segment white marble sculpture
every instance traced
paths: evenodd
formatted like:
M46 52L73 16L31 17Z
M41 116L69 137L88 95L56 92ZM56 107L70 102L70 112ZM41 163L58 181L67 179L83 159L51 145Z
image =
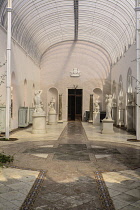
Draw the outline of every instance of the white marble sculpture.
M112 99L113 101L112 95L107 95L106 93L106 101L105 99L106 107L106 117L104 118L108 119L112 119L111 115L112 105Z
M36 90L34 94L35 94L34 100L35 108L34 112L32 118L33 116L33 120L32 133L35 134L42 134L46 133L46 114L44 110L43 109L43 103L41 99L42 90Z
M100 113L100 109L98 100L96 100L94 104L94 112L98 113L99 111Z
M96 98L95 104L94 102L94 106L93 119L93 125L100 125L100 111L99 102Z
M53 113L56 114L55 106L56 100L55 102L55 98L52 97L52 98L49 104L48 103L49 107L49 113Z
M113 122L111 115L112 107L113 102L112 102L113 100L112 95L106 95L106 101L105 99L106 105L106 115L105 119L102 120L102 129L101 133L104 134L113 134L114 132L113 128L113 124L114 120Z
M57 122L57 116L56 112L55 107L56 102L54 98L52 96L52 98L49 104L48 120L48 124L56 124Z
M35 94L34 99L35 108L34 113L43 113L44 115L43 104L43 103L41 99L42 90L35 90L34 96Z

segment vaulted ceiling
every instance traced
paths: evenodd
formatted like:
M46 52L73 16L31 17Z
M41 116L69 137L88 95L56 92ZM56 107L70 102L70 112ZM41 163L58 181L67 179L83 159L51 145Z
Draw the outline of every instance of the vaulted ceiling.
M43 54L52 46L58 43L71 40L75 41L80 40L94 43L102 47L107 53L112 64L117 61L135 40L135 13L134 9L135 5L135 0L13 0L12 23L12 36L36 61L40 62ZM5 28L7 28L7 0L0 0L0 19L1 25Z

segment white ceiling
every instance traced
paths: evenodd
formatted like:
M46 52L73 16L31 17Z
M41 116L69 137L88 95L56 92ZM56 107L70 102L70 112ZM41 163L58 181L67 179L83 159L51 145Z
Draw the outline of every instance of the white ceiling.
M57 43L58 43L70 40L81 40L91 42L96 44L102 47L107 52L110 59L112 63L116 62L121 56L135 40L135 13L134 9L135 5L135 0L13 0L12 23L12 35L17 41L36 61L40 62L42 56L46 51L49 48ZM2 25L6 28L7 26L7 17L6 13L7 4L7 0L1 0L0 7L0 20Z

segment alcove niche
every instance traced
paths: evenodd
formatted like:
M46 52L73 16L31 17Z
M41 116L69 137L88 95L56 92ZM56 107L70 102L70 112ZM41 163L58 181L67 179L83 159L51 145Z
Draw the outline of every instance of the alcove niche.
M56 103L55 102L55 107L57 114L58 112L58 91L55 87L51 87L48 91L47 104L49 104L52 98L54 98Z
M97 88L93 89L93 94L94 100L93 98L94 102L97 100L99 101L100 110L102 111L103 97L103 93L101 89L100 88Z

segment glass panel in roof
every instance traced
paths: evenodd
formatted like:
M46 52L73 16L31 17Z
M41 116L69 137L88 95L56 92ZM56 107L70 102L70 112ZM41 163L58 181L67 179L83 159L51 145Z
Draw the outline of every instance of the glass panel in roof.
M78 1L70 0L13 0L12 25L12 35L22 46L27 51L32 53L31 56L39 60L44 52L51 46L59 42L70 40L75 40L73 39L88 41L95 43L105 49L112 60L112 63L121 55L125 47L133 43L135 39L135 13L134 9L135 5L135 0L76 0ZM6 14L7 0L1 2L0 7L1 11L0 16L1 23L6 29L7 21ZM30 47L33 51L31 52Z

